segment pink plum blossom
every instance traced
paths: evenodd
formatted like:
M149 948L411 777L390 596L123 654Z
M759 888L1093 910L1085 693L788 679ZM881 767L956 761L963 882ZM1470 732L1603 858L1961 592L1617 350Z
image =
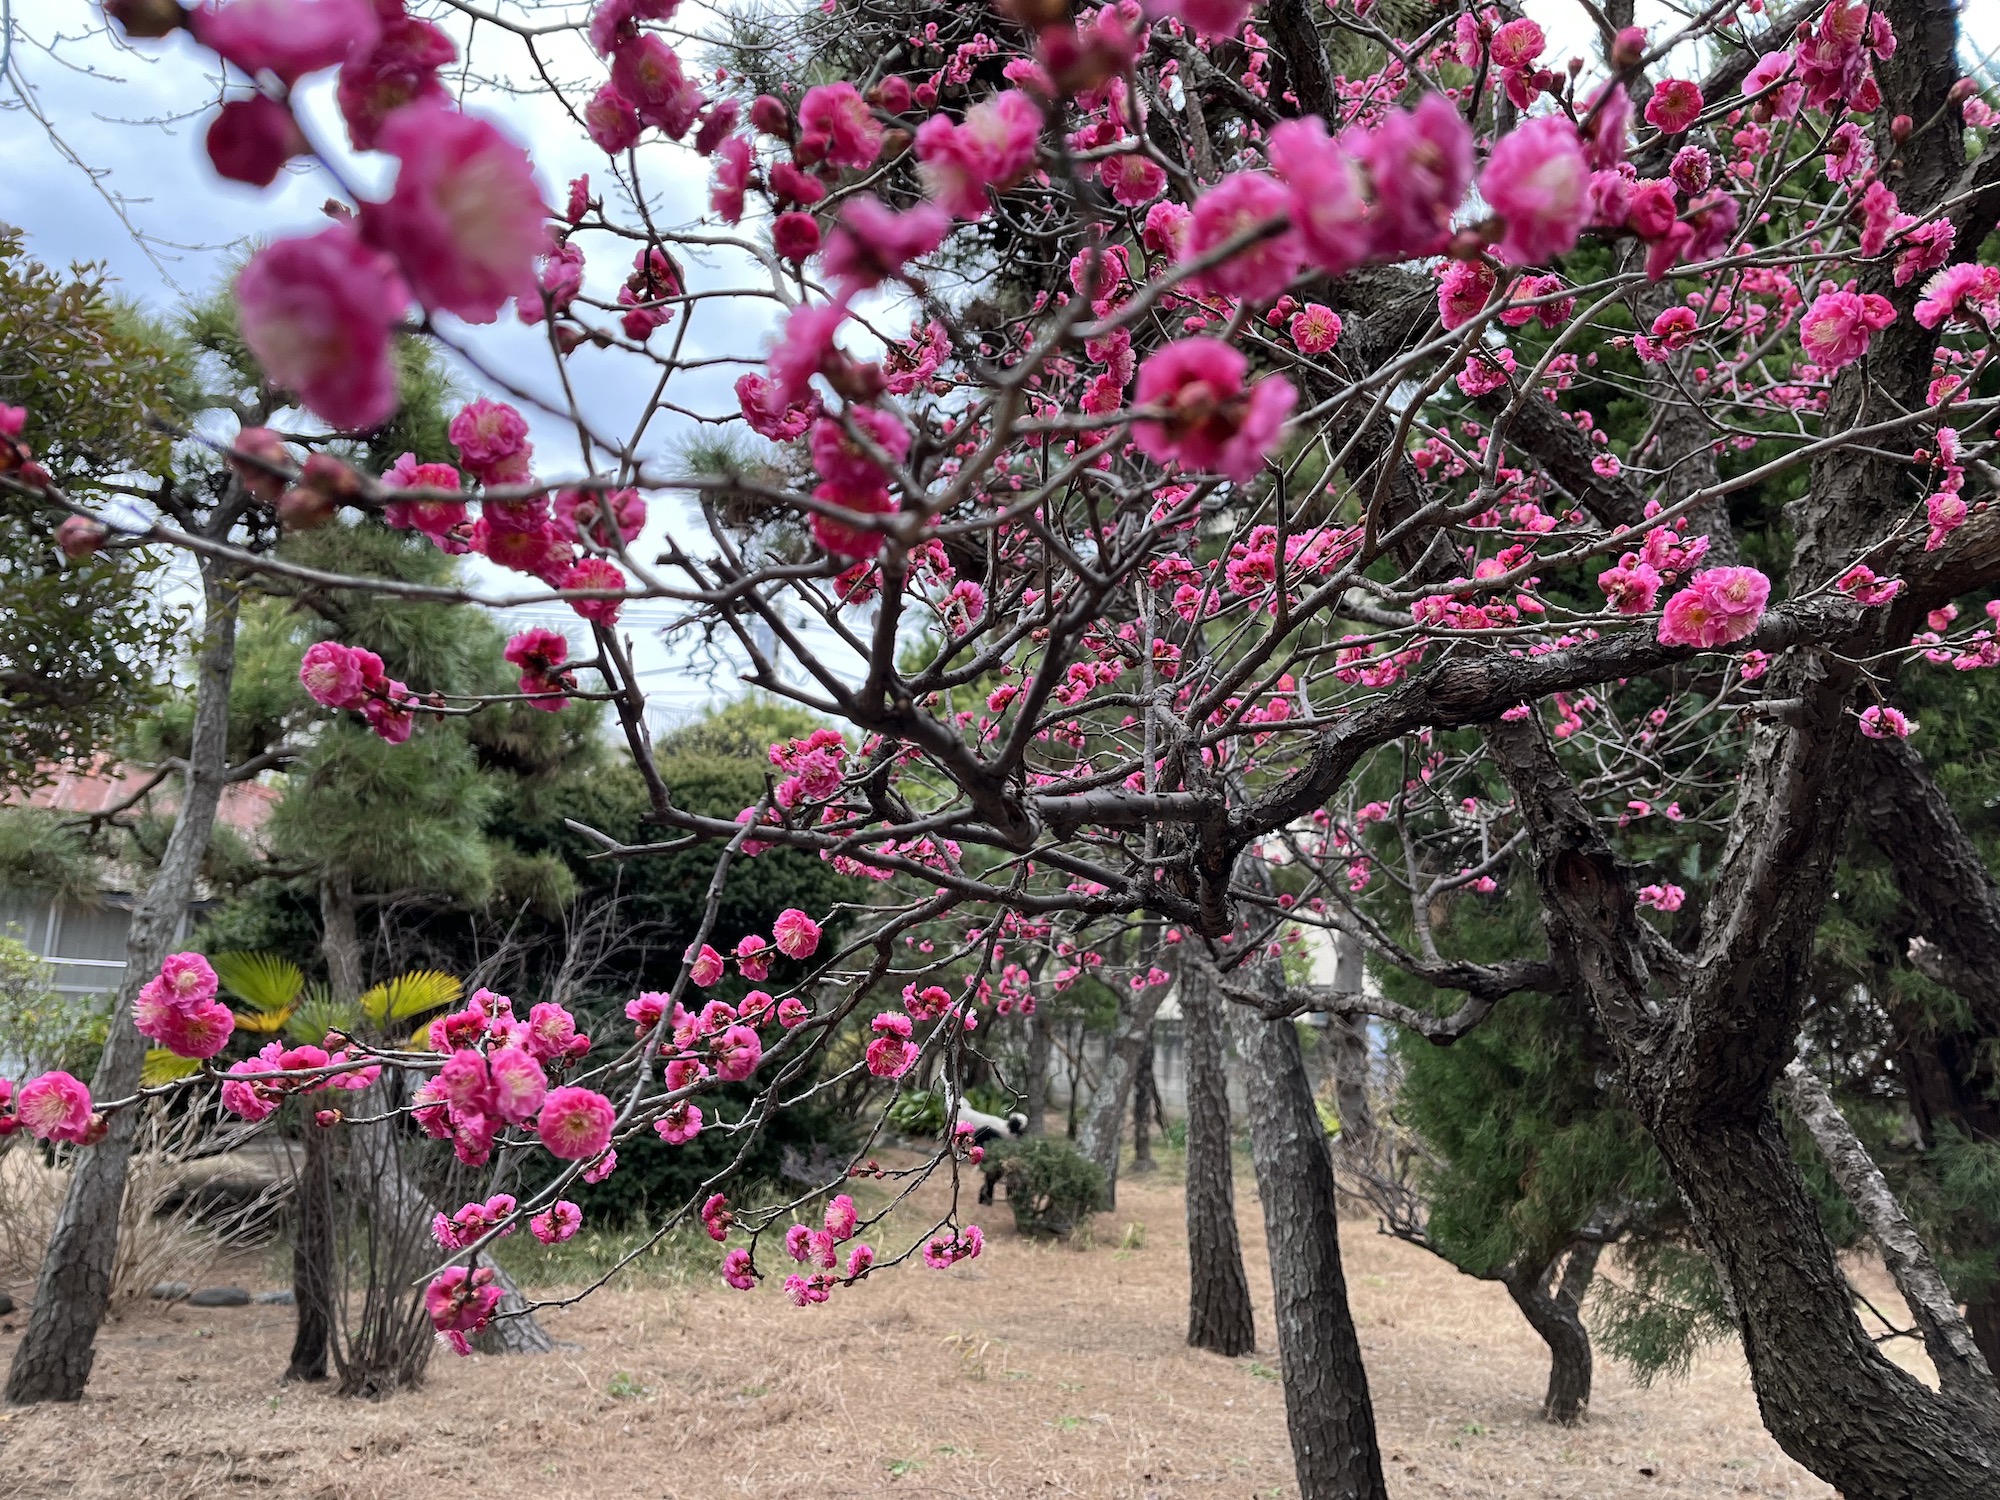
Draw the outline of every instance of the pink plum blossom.
M1391 109L1373 130L1343 136L1366 173L1375 205L1370 227L1372 254L1394 260L1437 252L1449 238L1452 217L1470 185L1473 167L1472 130L1451 101L1440 94L1426 94L1413 111Z
M238 317L245 342L274 384L295 393L306 406L336 427L362 429L380 425L394 412L398 401L391 334L410 296L389 258L369 248L348 224L336 224L313 236L278 241L252 255L235 283Z
M755 1030L747 1025L731 1025L724 1030L710 1042L710 1053L716 1068L717 1076L725 1081L742 1081L755 1072L762 1060L762 1043Z
M1367 260L1371 247L1367 185L1360 164L1347 146L1330 138L1322 121L1317 116L1282 121L1272 129L1267 148L1268 160L1289 191L1288 209L1304 260L1331 275L1343 274Z
M363 228L370 241L393 254L420 302L434 311L447 311L475 323L492 322L509 298L539 299L535 262L550 250L546 208L526 153L487 122L424 100L399 109L382 124L379 147L401 160L395 186L385 202L363 206Z
M1673 136L1685 132L1700 116L1704 103L1702 92L1698 84L1685 80L1663 80L1655 84L1654 91L1644 110L1644 118L1666 135Z
M1920 727L1918 722L1896 708L1878 704L1867 707L1859 714L1859 727L1864 736L1879 739L1907 739Z
M1770 582L1762 572L1752 567L1719 567L1697 573L1686 587L1667 602L1657 634L1662 643L1711 649L1744 638L1756 630L1769 596Z
M1826 371L1839 370L1866 354L1871 337L1894 322L1897 313L1887 299L1877 294L1842 291L1821 294L1806 312L1800 323L1801 341L1808 355Z
M779 951L789 958L801 960L809 957L816 951L821 938L821 927L808 914L796 908L788 908L781 912L774 925L774 940Z
M488 1057L488 1068L492 1083L492 1095L495 1111L510 1124L524 1125L534 1118L547 1092L547 1078L539 1061L528 1050L511 1045L494 1050Z
M1503 220L1505 232L1497 247L1500 258L1513 265L1542 263L1573 248L1588 216L1590 169L1573 125L1559 116L1544 116L1528 121L1498 141L1480 178L1480 192Z
M82 1144L91 1130L92 1102L88 1087L66 1071L54 1070L23 1083L14 1096L14 1116L19 1126L39 1140Z
M371 49L382 27L374 7L365 0L211 0L191 11L187 24L198 41L247 73L270 72L288 86L309 73L338 65L353 52Z
M1164 416L1133 423L1133 439L1142 452L1161 463L1177 461L1191 470L1217 472L1238 483L1248 482L1281 439L1285 421L1297 399L1296 389L1284 376L1270 375L1245 392L1244 381L1249 366L1245 356L1219 339L1191 338L1169 343L1151 355L1138 371L1135 402L1143 408L1164 408Z
M635 112L639 120L678 140L691 128L706 99L698 85L687 77L678 54L657 36L642 35L620 45L613 56L612 82L620 98Z
M532 1216L529 1221L530 1233L544 1245L561 1243L573 1237L581 1226L582 1214L577 1205L566 1200L560 1200L541 1213Z
M968 109L962 122L954 122L944 115L933 115L917 130L914 147L920 174L931 197L954 218L977 221L988 211L987 190L1003 190L1018 181L1034 163L1043 117L1041 106L1021 90L1008 90Z
M722 955L710 945L703 944L698 952L691 952L687 956L690 963L689 977L696 986L706 988L712 986L724 976L725 967Z
M664 1142L671 1145L681 1145L693 1140L703 1128L703 1113L698 1106L689 1101L683 1101L669 1107L654 1124L654 1129Z
M583 1087L568 1086L549 1091L541 1105L537 1128L541 1142L553 1155L566 1160L584 1160L597 1156L608 1145L616 1113L611 1101L601 1094Z
M1290 212L1291 196L1276 179L1258 172L1239 172L1227 175L1196 202L1192 225L1182 252L1184 261L1206 258L1239 236L1273 220L1281 220ZM1301 238L1287 225L1278 232L1253 240L1235 253L1200 273L1201 284L1221 295L1262 302L1280 295L1300 269L1305 256Z
M1155 18L1178 17L1199 36L1212 39L1225 39L1235 36L1241 29L1251 10L1251 0L1149 0L1145 11Z
M854 85L845 81L808 88L798 108L799 136L797 149L802 162L826 162L830 167L863 170L873 164L881 150L885 132Z
M382 30L372 47L351 50L339 72L335 98L355 149L374 150L382 123L398 108L420 99L448 104L450 95L437 73L458 56L454 42L438 27L385 6L378 8Z
M226 101L211 122L204 138L205 149L219 176L259 187L269 187L288 160L309 150L309 145L287 106L259 94L248 99Z
M1685 893L1681 887L1671 884L1650 884L1641 888L1636 894L1636 899L1642 904L1664 913L1671 913L1679 910L1684 903Z
M920 1050L911 1040L912 1024L908 1016L894 1012L883 1012L874 1017L871 1028L876 1034L866 1047L866 1061L869 1071L877 1077L899 1078L916 1060Z
M904 274L908 263L937 249L951 226L947 213L931 203L919 203L902 212L893 211L873 196L861 196L848 201L829 240L822 262L826 275L844 290L859 292Z

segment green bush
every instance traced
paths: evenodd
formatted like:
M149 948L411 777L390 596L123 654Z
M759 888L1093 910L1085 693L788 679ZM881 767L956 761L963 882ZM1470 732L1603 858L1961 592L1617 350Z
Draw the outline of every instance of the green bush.
M1088 1218L1102 1200L1106 1186L1104 1171L1063 1139L1034 1137L1007 1148L1004 1178L1018 1231L1027 1237L1064 1238Z

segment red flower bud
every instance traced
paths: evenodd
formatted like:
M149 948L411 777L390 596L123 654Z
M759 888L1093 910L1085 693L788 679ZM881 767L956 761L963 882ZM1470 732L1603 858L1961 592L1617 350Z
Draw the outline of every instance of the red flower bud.
M285 531L296 532L314 529L330 521L338 508L337 502L318 490L295 487L284 491L276 503L275 508L280 524Z
M176 0L106 0L104 7L106 14L118 23L129 39L154 39L166 36L186 24L188 13Z
M101 523L85 516L71 515L59 525L56 532L56 543L66 558L76 560L91 555L101 550L108 535L108 529Z

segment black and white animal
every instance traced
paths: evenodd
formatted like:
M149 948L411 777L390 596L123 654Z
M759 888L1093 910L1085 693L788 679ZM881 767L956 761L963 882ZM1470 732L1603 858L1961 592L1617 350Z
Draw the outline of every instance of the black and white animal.
M961 1099L955 1117L955 1134L969 1137L971 1144L987 1148L997 1141L1020 1138L1027 1129L1027 1117L1017 1111L1003 1118L982 1112ZM983 1181L977 1202L988 1206L994 1202L996 1189L1005 1164L989 1152L981 1165Z

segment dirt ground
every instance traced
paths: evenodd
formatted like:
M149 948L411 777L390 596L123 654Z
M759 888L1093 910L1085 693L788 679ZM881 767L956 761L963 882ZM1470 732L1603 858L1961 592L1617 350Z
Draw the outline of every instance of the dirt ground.
M837 1294L828 1306L797 1310L771 1285L743 1295L701 1278L604 1291L575 1308L544 1315L562 1350L547 1359L437 1358L423 1390L368 1404L276 1384L291 1337L288 1307L205 1310L148 1303L105 1331L90 1392L77 1407L0 1411L0 1496L20 1500L272 1494L322 1500L429 1500L449 1495L655 1500L875 1496L1281 1497L1294 1495L1269 1310L1269 1282L1253 1193L1242 1209L1262 1346L1258 1355L1229 1361L1185 1347L1185 1244L1178 1184L1143 1179L1121 1183L1119 1213L1099 1218L1093 1249L1025 1243L990 1209L991 1245L981 1260L943 1272L906 1268ZM1425 1254L1348 1220L1342 1239L1392 1493L1399 1500L1499 1496L1579 1500L1777 1496L1830 1500L1833 1492L1784 1457L1759 1424L1743 1364L1733 1349L1703 1358L1688 1381L1647 1390L1601 1362L1589 1424L1566 1432L1537 1420L1546 1356L1500 1288L1464 1277ZM0 1359L10 1358L22 1315L0 1330ZM1137 1223L1144 1244L1117 1249Z

